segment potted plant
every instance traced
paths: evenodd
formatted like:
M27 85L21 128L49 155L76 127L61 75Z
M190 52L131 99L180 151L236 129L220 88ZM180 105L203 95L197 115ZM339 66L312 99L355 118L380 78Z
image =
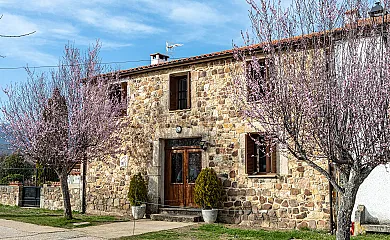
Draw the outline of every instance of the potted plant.
M139 173L131 177L128 195L132 210L132 215L135 219L139 219L144 217L146 208L146 204L145 203L147 200L147 186L146 182L142 176L141 173Z
M221 202L223 189L222 184L216 173L214 169L208 168L204 168L200 173L197 178L195 183L194 196L194 200L196 204L202 207L202 214L203 218L206 223L213 223L216 221L218 213L218 209L217 209Z

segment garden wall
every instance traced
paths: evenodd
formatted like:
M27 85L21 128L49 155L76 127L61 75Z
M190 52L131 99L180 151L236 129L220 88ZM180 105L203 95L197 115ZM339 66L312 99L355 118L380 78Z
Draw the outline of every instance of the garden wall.
M8 186L4 185L0 185L0 204L14 206L19 206L21 201L22 187L21 185L10 185Z
M62 194L60 186L55 186L57 185L52 186L44 184L41 188L40 203L40 208L48 209L53 210L62 210L63 208L63 201ZM80 184L69 184L69 190L72 209L72 210L77 211L81 211L81 189Z
M40 189L40 208L48 209L53 210L63 210L63 205L62 194L61 189L59 183L55 183L51 185L44 184ZM23 184L11 184L9 185L0 185L0 204L12 206L22 206L23 190ZM68 180L69 186L69 190L71 202L72 210L81 211L81 183L79 180L80 176L70 176Z

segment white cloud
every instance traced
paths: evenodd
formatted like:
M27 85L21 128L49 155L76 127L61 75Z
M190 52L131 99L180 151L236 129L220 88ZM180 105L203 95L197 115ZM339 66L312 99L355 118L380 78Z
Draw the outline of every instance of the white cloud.
M0 45L5 47L0 47L0 54L5 56L5 61L12 60L19 60L24 67L26 64L41 65L52 65L58 63L58 57L48 53L40 49L34 45L28 44L29 40L20 38L10 41L7 39L0 39ZM29 38L28 36L24 38Z
M224 23L232 20L223 11L219 11L220 7L220 3L217 1L210 1L204 2L189 0L178 1L164 0L134 0L127 5L132 5L139 11L149 13L153 13L158 14L159 17L163 19L166 18L175 23L191 25L192 27L198 27L202 25L214 25ZM194 24L197 26L193 26Z
M153 34L163 31L159 28L148 24L141 21L140 16L136 19L131 19L126 15L118 15L116 7L119 7L119 1L117 6L114 1L94 0L85 1L71 0L38 0L34 1L27 1L23 4L18 5L11 1L4 2L4 7L12 9L22 10L26 12L33 13L39 21L39 17L48 17L52 20L57 21L56 18L61 19L70 19L77 22L77 21L102 32L113 32L117 31L123 34L134 34L136 31L139 35L144 34ZM131 13L131 9L125 13Z
M8 35L19 35L29 33L36 30L38 27L36 24L30 21L24 17L22 16L15 15L8 13L3 13L3 17L0 21L1 30L1 34Z
M48 53L46 49L47 47L62 50L63 46L69 42L73 42L78 46L88 46L96 41L96 38L80 35L80 30L71 24L59 21L51 21L43 19L20 16L8 13L4 13L4 17L0 20L1 34L14 35L35 31L37 32L29 36L17 38L0 38L0 55L6 56L6 60L19 60L21 65L24 66L28 63L30 65L54 65L58 63L58 56L54 53ZM114 49L131 46L131 43L124 43L116 41L111 41L105 38L101 39L103 49Z
M80 21L93 26L103 31L110 32L115 32L121 34L134 34L136 33L141 35L144 34L151 34L161 32L162 30L156 27L155 27L135 21L133 21L128 18L124 16L118 16L112 15L104 11L96 9L81 9L76 13L76 18Z
M133 46L133 44L129 43L123 43L112 41L102 39L101 41L102 45L102 49L115 49L127 47Z
M103 49L115 49L128 47L137 44L142 45L142 40L164 42L168 40L181 42L186 44L193 41L230 47L231 39L239 35L238 22L243 22L242 11L246 17L244 0L232 0L233 2L226 3L218 0L137 0L91 0L87 1L73 0L37 0L33 1L23 0L17 2L12 0L0 0L5 18L0 21L0 33L9 33L12 29L12 33L18 34L36 30L38 32L27 39L19 39L23 44L6 42L11 46L19 46L21 51L32 53L34 48L38 51L34 60L34 65L39 61L52 61L49 56L40 53L62 54L59 50L69 41L74 43L78 46L88 46L97 39L101 40ZM14 18L4 25L4 19L8 18ZM29 58L33 59L33 54L29 54ZM15 14L10 16L7 12ZM16 13L23 15L17 17ZM12 54L11 50L6 52ZM57 52L53 53L54 48Z
M220 13L210 6L202 3L196 2L187 2L183 4L176 4L172 5L169 11L168 15L170 19L176 21L180 23L192 24L203 25L214 25L222 23L227 21L228 19L227 17Z
M65 24L61 24L61 26L53 26L47 31L51 34L53 34L52 37L59 38L65 38L70 36L74 36L78 34L79 32L80 31L76 28L70 25Z
M113 17L106 20L106 28L111 30L112 31L118 31L124 33L131 34L138 33L136 34L149 33L157 33L162 31L161 29L144 24L131 21L130 21L124 17Z

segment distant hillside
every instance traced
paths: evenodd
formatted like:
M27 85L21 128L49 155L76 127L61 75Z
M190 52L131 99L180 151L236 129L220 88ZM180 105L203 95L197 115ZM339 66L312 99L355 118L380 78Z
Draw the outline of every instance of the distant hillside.
M10 150L9 149L10 145L9 144L5 139L5 135L1 126L0 127L0 155L5 154L9 154L13 152Z

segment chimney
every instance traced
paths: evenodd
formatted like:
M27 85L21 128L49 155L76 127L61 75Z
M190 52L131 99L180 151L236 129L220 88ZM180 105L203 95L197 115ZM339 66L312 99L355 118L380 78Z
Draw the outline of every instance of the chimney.
M153 53L155 54L150 54L151 58L151 65L166 62L168 61L169 56L159 53Z
M344 15L344 24L347 25L355 23L358 19L359 17L359 13L357 9L353 9L346 11Z

